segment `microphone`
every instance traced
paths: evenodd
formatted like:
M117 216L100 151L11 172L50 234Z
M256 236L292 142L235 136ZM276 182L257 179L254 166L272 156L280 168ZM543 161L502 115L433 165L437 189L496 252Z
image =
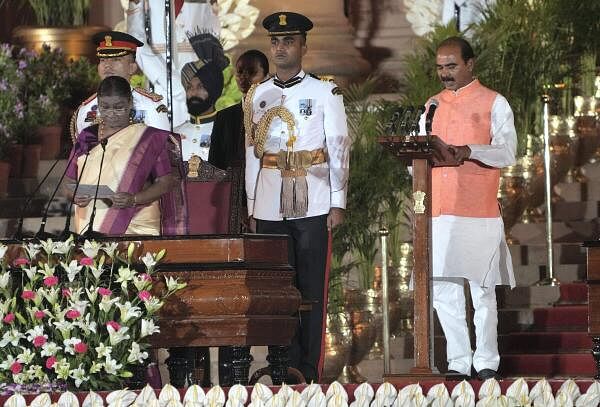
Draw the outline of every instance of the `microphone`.
M101 140L100 144L102 148L102 152L98 176L93 203L92 210L87 230L80 237L80 239L86 239L90 240L99 238L104 236L104 234L97 232L93 230L93 226L96 212L96 206L98 193L100 182L103 163L105 155L106 147L108 140L106 137L105 139Z
M34 238L41 240L45 240L49 238L55 238L56 236L52 234L45 231L45 226L47 222L48 214L50 206L56 194L60 188L65 177L69 167L76 154L70 156L66 166L50 198L49 199L44 212L38 232L35 234ZM79 146L79 142L74 143L73 151Z
M431 99L425 121L425 126L426 134L430 136L432 129L432 123L435 112L439 104L438 100L436 99Z
M12 238L12 240L22 241L25 237L23 234L23 226L24 222L25 212L29 207L32 201L36 194L40 189L52 172L58 163L61 159L59 154L59 158L57 158L42 179L38 184L32 193L28 195L28 196L22 205L20 209L20 216L18 220L17 228Z
M398 123L402 115L404 109L401 105L394 113L392 117L386 126L385 133L386 135L391 136L395 134L398 126Z
M74 203L74 199L77 193L81 180L84 171L86 166L89 155L89 151L85 153L85 157L80 173L77 178L76 181L73 193L73 197L70 201L69 206L67 211L67 215L64 228L62 232L58 235L58 239L62 241L68 239L70 234L75 234L70 231L71 215L73 208Z
M412 106L407 106L402 117L399 128L399 130L404 136L407 132L407 123L408 123L414 109L414 107Z
M415 112L414 116L411 117L411 128L410 130L411 134L417 135L419 132L419 123L421 115L425 112L425 106L421 105L422 106L418 106Z

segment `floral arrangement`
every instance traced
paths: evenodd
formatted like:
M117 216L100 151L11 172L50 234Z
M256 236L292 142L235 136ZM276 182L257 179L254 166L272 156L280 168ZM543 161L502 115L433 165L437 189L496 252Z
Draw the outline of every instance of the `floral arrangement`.
M21 384L34 383L65 383L72 388L107 389L118 387L124 379L132 376L132 369L145 364L148 358L149 337L160 330L157 324L157 313L167 298L186 285L172 278L167 278L160 291L155 284L157 263L166 255L164 250L157 253L147 253L139 259L134 258L134 245L130 245L125 253L119 250L116 242L103 244L87 241L79 249L71 238L65 241L51 241L24 244L22 248L23 257L19 257L8 263L7 246L0 245L0 382Z
M6 147L13 139L20 122L24 117L24 105L19 96L19 91L24 81L24 75L23 70L25 66L13 57L13 46L9 44L0 44L0 159L5 158L7 152Z

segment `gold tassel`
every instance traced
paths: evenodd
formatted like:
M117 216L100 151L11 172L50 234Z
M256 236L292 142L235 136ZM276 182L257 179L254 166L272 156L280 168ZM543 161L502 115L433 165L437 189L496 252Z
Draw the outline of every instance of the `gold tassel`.
M305 216L308 209L308 187L306 177L307 171L302 168L301 169L289 170L285 169L281 170L282 184L280 199L280 211L283 218L295 218Z

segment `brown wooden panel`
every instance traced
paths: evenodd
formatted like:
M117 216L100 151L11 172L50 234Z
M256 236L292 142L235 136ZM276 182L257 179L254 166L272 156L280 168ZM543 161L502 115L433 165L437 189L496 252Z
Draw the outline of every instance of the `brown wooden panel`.
M600 280L600 247L587 247L586 251L587 253L587 280Z
M596 336L600 335L600 284L588 284L588 334Z

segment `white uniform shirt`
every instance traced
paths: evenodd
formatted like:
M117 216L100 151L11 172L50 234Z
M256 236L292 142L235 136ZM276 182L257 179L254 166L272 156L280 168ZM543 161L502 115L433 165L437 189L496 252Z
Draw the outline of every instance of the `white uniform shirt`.
M198 57L192 48L187 37L188 32L193 33L198 27L203 31L212 33L218 37L220 30L220 23L217 16L213 12L210 3L189 2L185 1L175 20L173 43L174 43L172 59L172 102L173 124L175 128L184 123L188 116L185 90L181 82L181 70L186 63L198 60ZM150 20L152 44L148 45L145 31L144 12L141 1L138 5L130 1L128 12L127 23L127 32L145 44L138 48L136 54L136 62L144 74L153 85L156 92L166 96L167 85L164 20L164 0L149 0Z
M165 130L170 131L170 125L165 105L162 100L158 100L158 95L153 94L137 89L132 89L133 105L135 112L134 122L142 122L149 126ZM97 96L94 94L80 105L76 113L76 120L73 137L75 137L84 129L96 123L97 116L99 119Z
M214 121L194 124L189 121L187 121L175 129L174 132L181 135L182 157L183 161L188 161L192 154L199 156L203 161L208 161L211 138Z
M506 243L502 218L485 218L463 217L451 215L443 215L432 218L432 269L433 277L462 277L486 287L497 285L506 285L515 286L515 281L512 264L512 259ZM493 103L491 115L491 145L469 145L471 152L470 158L496 168L514 165L517 140L513 113L506 99L498 94ZM421 134L424 134L424 116L421 116Z
M296 77L286 83L297 83L288 87L275 85L281 82L276 78L271 78L259 85L256 89L253 100L253 122L257 123L265 113L269 109L283 104L295 117L295 130L297 138L294 147L295 151L326 148L328 152L328 159L326 163L311 166L307 171L308 197L308 209L306 217L328 214L331 207L345 208L349 165L350 141L348 134L343 98L336 90L336 85L331 82L324 82L300 71ZM246 146L246 189L248 201L248 214L262 220L283 220L280 211L281 175L279 169L261 169L260 161L255 155L253 146ZM278 153L282 150L287 151L288 132L287 125L277 117L271 123L264 149L266 153Z

